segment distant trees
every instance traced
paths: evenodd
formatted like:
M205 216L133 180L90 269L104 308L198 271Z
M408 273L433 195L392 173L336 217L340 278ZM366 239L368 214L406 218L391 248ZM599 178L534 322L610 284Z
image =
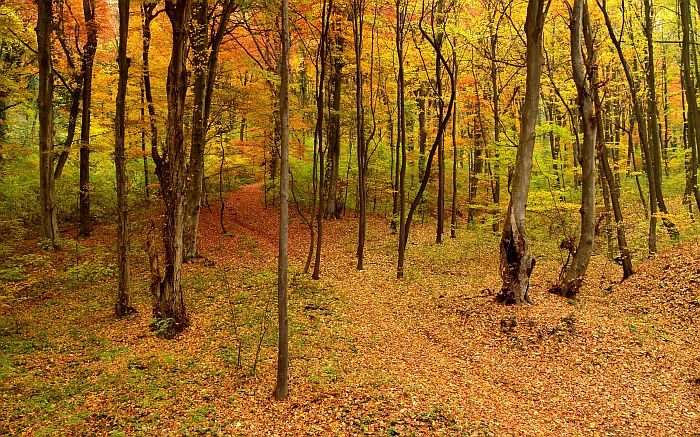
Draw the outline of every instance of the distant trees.
M367 224L372 211L383 212L392 233L398 233L396 276L402 278L411 228L417 215L437 224L435 243L443 243L446 197L451 194L450 235L454 238L463 213L471 229L500 229L499 270L504 282L497 299L507 303L530 303L529 282L536 261L527 236L525 216L549 208L548 233L562 233L570 255L553 290L570 297L580 289L600 228L606 234L608 255L622 265L623 279L633 273L632 259L637 240L629 237L628 209L639 206L649 219L648 252L657 251L657 224L664 224L672 241L700 199L697 181L700 137L693 6L681 1L677 23L665 19L674 13L648 0L614 14L604 0L596 0L603 16L589 15L586 0L571 0L569 17L558 10L546 21L551 0L482 0L477 4L461 5L441 0L397 0L391 5L368 5L365 0L291 5L296 19L282 51L277 4L198 0L148 1L140 5L142 22L138 83L128 84L127 34L117 49L119 79L114 109L101 91L105 82L117 80L117 73L103 68L99 19L101 7L115 7L100 0L37 1L37 130L27 135L39 140L41 235L54 244L58 238L57 203L69 204L81 237L91 234L90 174L99 163L89 162L98 137L111 130L91 119L114 114L114 146L120 262L128 258L127 192L130 186L129 85L139 87L142 151L150 145L151 160L142 156L145 186L154 163L164 210L162 266L153 266L154 314L170 337L188 325L180 279L182 264L198 257L197 236L201 209L215 158L219 171L219 194L223 200L224 170L236 168L243 159L252 175L264 173L266 207L282 188L282 52L287 55L287 144L297 185L297 209L312 232L306 271L319 278L327 219L339 218L347 203L357 219L357 269L366 267ZM682 161L685 173L684 216L670 213L677 190L672 177ZM64 173L79 178L79 190L59 188L57 199L54 181ZM628 181L643 204L625 205ZM265 96L242 105L240 96L258 93L262 84ZM676 55L681 62L678 76L666 63ZM209 157L207 143L216 136L222 143ZM0 115L5 126L9 107L0 101ZM166 77L163 47L171 52ZM501 211L502 195L510 198L507 212ZM168 38L161 38L166 19L170 24ZM677 32L679 41L658 39ZM596 195L601 195L601 209L596 217ZM79 136L80 152L69 147ZM543 65L549 80L541 85ZM35 48L21 41L28 54ZM459 90L459 121L455 96ZM354 103L344 110L342 101Z

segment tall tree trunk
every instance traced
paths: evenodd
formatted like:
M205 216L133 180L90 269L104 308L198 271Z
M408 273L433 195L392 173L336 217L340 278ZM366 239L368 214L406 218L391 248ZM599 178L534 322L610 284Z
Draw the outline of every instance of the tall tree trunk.
M436 50L435 67L435 73L438 114L438 123L441 123L444 113L444 103L442 97L442 72L440 56L437 52L442 49L444 32L444 0L437 0L437 15L436 19L437 33L435 39ZM436 243L442 243L442 235L444 232L445 190L445 172L444 131L438 130L438 194Z
M237 2L229 0L223 3L223 7L216 30L210 38L208 34L208 0L198 0L194 5L194 16L190 38L194 61L194 69L192 131L192 141L187 172L188 183L185 200L184 249L184 262L191 261L197 256L197 236L202 196L204 188L204 161L207 129L210 116L219 53L231 13L237 6ZM209 45L209 53L207 57L207 49Z
M500 171L499 154L500 130L500 94L498 86L498 67L496 57L497 53L496 51L498 43L498 34L490 26L490 49L491 47L490 62L491 96L492 101L494 128L494 154L493 179L494 177L493 201L497 209L496 218L500 213ZM500 228L498 219L495 219L492 228L493 233L498 232Z
M665 203L663 193L662 174L661 143L658 119L659 121L656 91L656 85L653 40L653 28L654 24L652 8L652 0L644 0L645 20L644 31L647 42L647 62L646 71L648 103L649 128L651 136L648 159L652 162L652 166L654 173L655 192L659 211L662 215L662 222L673 239L679 239L679 233L673 222L668 216L668 210Z
M405 29L408 3L407 0L396 0L395 7L396 7L395 38L398 68L397 83L397 149L399 216L399 235L397 269L397 279L403 278L404 270L405 248L407 231L406 222L406 156L406 131L405 108L405 87L404 54L404 43L406 34ZM398 154L400 150L400 157Z
M141 133L141 148L143 155L143 165L144 187L144 193L146 201L150 198L148 158L146 151L146 141L145 118L145 93L143 83L143 78L141 78L140 91L140 111Z
M457 103L456 98L453 104L452 129L451 135L453 156L452 165L452 192L451 215L450 238L456 238L457 218L457 143L456 139L457 133ZM453 37L453 60L453 83L457 83L458 66L456 48L456 37Z
M159 144L155 107L152 94L152 90L150 78L150 46L151 34L150 23L155 17L153 12L157 4L155 3L143 3L141 7L142 21L142 61L143 65L142 78L144 89L144 93L147 104L149 117L151 152L152 157L157 157L159 153L158 150ZM155 173L159 178L161 173L162 163L159 159L154 158L155 168Z
M698 180L697 176L698 168L698 151L700 151L700 109L698 107L695 83L690 71L690 38L691 18L689 0L680 0L682 32L682 52L681 56L682 64L682 73L685 85L684 87L688 108L688 142L690 146L691 156L690 162L689 183L699 211L700 211L700 191L698 187Z
M188 326L188 321L183 293L181 286L181 274L183 258L184 203L186 184L186 152L183 127L187 78L186 59L187 26L191 7L191 0L165 0L165 10L172 26L172 44L170 64L168 68L167 89L168 110L166 143L162 156L154 155L154 161L160 162L160 187L165 209L165 220L163 234L165 261L165 270L156 290L154 316L161 335L166 338L171 338Z
M335 47L333 51L333 70L331 79L333 86L333 90L331 108L331 112L329 118L329 130L326 178L325 182L327 197L324 215L325 219L336 218L340 218L340 210L338 206L338 187L339 171L340 149L340 118L342 82L342 71L344 64L343 51L344 43L344 39L342 35L338 34L335 39Z
M289 138L289 38L288 11L288 0L282 0L282 24L281 41L282 49L280 71L280 91L281 145L280 204L280 216L278 268L278 353L275 398L279 401L285 400L288 396L288 390L289 378L288 374L289 362L288 339L287 293L288 247L288 217L289 165L288 160Z
M322 11L322 28L318 51L318 91L316 96L317 110L317 115L315 135L319 160L318 165L319 178L318 179L318 204L316 222L317 220L315 258L314 269L312 275L313 279L320 279L321 252L323 233L324 199L324 192L325 152L323 144L324 95L327 56L328 50L330 20L332 8L332 0L324 0Z
M97 46L97 24L95 20L95 5L94 0L83 0L83 7L87 33L87 41L83 49L82 62L82 108L80 162L80 194L79 198L80 210L80 236L90 236L92 226L90 216L90 167L89 163L90 145L91 108L92 88L92 82L94 58Z
M521 119L519 140L512 182L511 197L502 233L500 245L500 271L503 282L503 286L498 299L506 303L518 304L532 303L529 294L529 279L535 265L535 257L530 253L526 235L525 211L527 203L531 176L533 153L535 141L535 129L537 120L543 59L542 52L542 35L545 17L550 1L540 0L528 0L525 30L527 40L526 55L526 82L525 94L521 109Z
M183 262L189 262L197 258L197 234L203 188L204 168L204 158L206 142L206 126L204 122L204 101L206 90L207 66L208 24L208 0L193 0L192 21L190 28L190 47L193 59L192 65L194 81L193 86L193 101L190 156L187 171L187 187L184 205L184 239Z
M432 164L441 141L444 137L445 130L452 114L456 91L452 69L442 53L441 48L431 36L435 34L435 29L432 21L429 30L423 27L426 12L423 8L419 24L420 31L423 37L431 46L435 52L450 82L450 96L448 104L445 106L447 110L439 121L435 140L432 145L427 158L426 165L426 169L415 196L410 205L404 221L402 221L400 236L403 240L400 244L399 261L397 271L397 278L403 278L403 263L411 225L414 213L422 201L422 197L428 184ZM405 170L402 162L402 171ZM437 95L440 100L442 95ZM444 105L444 101L440 104Z
M365 8L364 0L352 0L352 14L353 38L355 57L356 112L357 134L357 139L358 151L357 155L358 167L358 194L357 198L359 210L358 242L356 254L357 258L357 269L362 271L363 267L365 238L366 236L366 212L367 206L366 171L367 167L366 162L368 158L365 137L363 90L362 54L364 14Z
M587 6L583 0L574 0L570 20L571 38L570 42L571 52L572 74L577 90L579 112L581 116L581 129L583 133L583 139L581 151L582 181L581 224L579 240L570 265L564 265L558 284L552 289L556 293L566 297L571 297L575 296L582 284L592 254L595 236L595 182L596 174L595 163L596 121L591 91L592 87L587 80L591 71L597 67L595 54L591 44L588 51L587 63L585 63L582 51L582 31L583 11Z
M117 225L118 241L118 262L119 270L118 293L116 305L116 313L118 317L122 317L134 311L130 304L129 239L128 218L127 183L125 152L125 105L127 89L128 71L130 60L127 56L127 48L130 4L128 0L119 0L119 34L118 61L119 77L116 100L115 121L115 150L114 154L115 164L117 196L117 209L118 221ZM84 107L83 118L83 127L86 119L89 127L89 108L86 114ZM91 82L86 73L86 85ZM94 2L91 7L94 13ZM87 85L86 91L90 89Z
M656 237L657 215L657 206L658 208L655 178L655 172L650 154L646 117L645 119L638 96L637 91L637 85L634 79L629 65L623 53L620 41L617 37L612 25L606 6L606 0L596 0L600 9L603 14L610 38L614 45L623 68L629 87L634 113L637 123L641 149L643 153L647 175L649 191L650 219L649 230L648 247L650 253L656 253Z
M52 0L37 0L38 12L36 31L37 37L37 51L39 68L38 99L39 126L40 181L41 223L41 236L45 239L50 241L51 246L55 247L59 234L57 219L57 208L55 196L55 185L53 161L54 157L53 132L54 117L53 110L53 77L51 55L51 36L53 21Z

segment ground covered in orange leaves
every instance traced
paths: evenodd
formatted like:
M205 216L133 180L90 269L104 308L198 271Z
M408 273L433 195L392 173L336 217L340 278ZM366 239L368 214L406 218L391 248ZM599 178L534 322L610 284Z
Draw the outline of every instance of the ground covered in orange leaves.
M370 219L364 272L355 270L356 221L351 211L343 220L325 222L321 279L315 282L302 272L309 243L308 227L295 215L290 231L290 281L291 397L281 404L272 400L276 360L276 297L277 209L263 206L261 186L256 183L229 194L225 211L226 234L221 234L218 206L202 210L200 250L207 259L187 266L183 281L192 326L174 340L161 340L148 328L151 321L144 248L147 219L136 220L133 226L133 295L138 313L121 321L112 316L115 291L113 227L100 226L92 239L66 240L58 254L43 253L30 238L2 244L0 347L0 433L56 434L315 435L691 435L700 429L700 243L686 241L637 266L637 274L619 286L620 269L598 250L583 290L575 301L547 294L561 260L552 247L533 243L538 259L531 290L535 305L509 308L493 302L500 283L497 273L497 238L482 230L459 229L457 239L434 245L434 225L415 225L407 254L406 279L395 280L396 241L385 218L374 216Z

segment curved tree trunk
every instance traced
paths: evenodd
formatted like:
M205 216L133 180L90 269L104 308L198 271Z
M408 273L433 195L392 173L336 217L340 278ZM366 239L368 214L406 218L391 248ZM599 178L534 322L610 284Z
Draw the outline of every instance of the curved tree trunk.
M500 245L500 272L503 282L502 289L498 297L499 301L511 304L522 304L531 303L528 293L530 276L535 266L535 259L529 250L526 234L525 215L530 183L541 80L541 70L543 62L542 49L542 36L544 21L549 4L548 0L528 0L525 30L527 39L526 58L526 84L524 100L521 107L521 121L518 147L512 182L512 191L508 209L503 228Z
M83 49L82 62L83 77L82 82L82 106L81 133L80 164L80 182L80 235L87 236L91 235L92 225L90 215L90 163L89 159L90 151L90 133L93 67L95 54L97 46L97 34L98 28L95 19L95 0L83 0L83 8L87 31L87 41Z
M656 253L656 237L657 215L657 206L658 208L655 178L655 173L650 155L647 125L640 103L637 92L637 86L634 79L629 65L623 53L620 41L617 37L612 25L606 6L606 0L597 0L598 5L604 17L608 33L615 48L623 68L630 92L634 114L637 123L641 149L642 151L647 175L649 191L649 196L650 216L648 244L649 253Z
M184 248L184 262L192 261L197 255L197 236L202 197L204 189L204 161L207 129L209 121L218 61L218 56L231 13L237 6L237 2L229 0L224 3L216 30L210 39L208 33L208 0L198 0L194 6L194 18L190 38L194 61L193 107L192 122L192 140L188 168L188 183L185 201ZM209 45L209 54L207 58L207 49ZM243 136L243 124L240 131Z
M165 206L165 220L163 234L165 261L164 274L155 290L154 318L160 335L167 338L173 337L188 325L188 321L181 284L181 275L183 255L184 208L186 165L186 155L183 126L185 107L186 83L186 55L187 25L190 13L191 0L184 0L176 3L172 0L166 0L165 9L172 27L172 47L167 82L167 95L168 109L166 142L163 156L154 155L154 159L161 170L159 175L161 195Z
M596 120L591 90L587 78L587 73L582 52L582 32L583 10L587 7L583 0L574 0L571 16L570 26L571 32L571 57L573 76L577 91L577 98L581 120L581 129L583 133L583 139L581 151L582 183L581 225L579 241L570 264L564 266L558 283L551 291L566 297L573 297L581 287L592 254L595 236L595 185L596 173L595 164ZM596 68L595 61L595 54L591 52L589 46L588 61L589 70Z

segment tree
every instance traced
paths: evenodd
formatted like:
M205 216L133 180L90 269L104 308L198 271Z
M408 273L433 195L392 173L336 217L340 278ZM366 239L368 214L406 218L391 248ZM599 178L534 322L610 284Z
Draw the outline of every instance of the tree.
M532 302L529 296L529 280L536 261L530 251L526 236L525 215L530 183L535 139L535 128L537 120L543 59L542 52L542 35L544 23L550 0L528 0L525 25L526 41L526 73L525 94L521 109L521 121L517 154L511 186L512 190L507 214L505 218L500 244L500 273L504 284L498 297L501 302L521 305Z
M655 181L656 172L653 163L653 158L650 151L646 117L644 115L638 95L637 90L637 85L628 62L623 53L621 43L612 26L612 22L607 11L606 0L596 0L599 7L603 15L610 38L616 50L621 64L630 90L630 94L634 115L637 122L640 146L645 157L645 164L649 190L650 219L648 242L648 249L650 253L656 253L656 238L657 214L658 203L657 198L657 185Z
M119 269L118 296L116 306L116 315L122 317L134 311L130 304L129 285L130 287L129 256L128 207L127 196L127 179L125 161L125 106L128 76L128 70L130 61L127 57L127 49L130 0L119 0L119 36L118 59L119 79L116 100L115 127L115 149L114 153L117 191L117 205L118 263ZM81 146L81 159L84 154ZM94 2L91 7L94 13ZM89 108L88 110L88 126L89 124Z
M289 45L288 0L282 0L281 12L282 18L281 45L282 49L280 71L280 98L281 140L280 209L280 224L278 270L277 286L278 290L278 319L279 323L278 338L278 355L275 397L278 401L285 400L288 396L288 385L289 381L288 372L289 363L288 340L287 293L288 243L288 190L289 164L288 160L289 142Z
M402 213L400 227L400 240L397 273L399 279L403 277L405 250L407 245L410 228L414 213L421 202L424 193L429 181L432 164L439 146L444 138L444 133L453 111L456 92L456 86L453 73L449 63L442 52L442 46L437 44L436 31L437 18L435 13L436 9L434 3L429 15L424 2L419 23L419 29L423 37L433 49L450 82L450 95L448 104L445 106L444 102L438 103L447 109L444 113L440 112L441 117L438 121L438 125L435 139L429 151L426 163L426 168L417 191L411 203L404 221ZM402 158L402 179L405 179L405 154ZM429 16L429 27L423 26L428 14ZM402 148L405 144L405 132L402 132ZM435 98L442 100L442 93L438 93ZM403 207L403 200L400 205Z
M570 9L571 21L570 27L571 31L571 54L572 74L577 90L577 99L583 135L581 151L582 182L581 219L580 237L570 264L564 265L557 284L553 287L552 291L566 297L573 297L581 287L592 253L595 236L595 187L596 171L595 166L596 120L590 82L590 71L597 67L592 62L594 54L589 50L586 62L584 62L582 38L583 12L587 7L585 0L574 0L573 5Z
M41 224L41 234L43 238L50 241L52 247L55 247L59 234L57 218L57 208L55 194L55 185L53 161L54 157L53 130L54 119L53 108L53 73L51 55L51 32L53 21L53 0L37 0L38 11L36 31L37 37L37 50L39 69L38 97L39 125L40 182Z
M172 47L167 79L167 103L168 107L167 128L165 147L160 155L157 150L152 151L160 183L160 189L164 204L164 215L163 238L165 263L163 275L157 274L152 277L159 282L151 287L155 295L154 313L161 335L167 338L172 338L187 327L188 322L181 282L181 273L183 258L184 204L186 166L186 152L183 127L187 78L186 59L187 26L191 8L191 0L165 0L165 11L170 21L172 32ZM157 270L157 266L151 265L151 271Z
M318 155L318 188L316 191L318 198L318 204L316 222L317 227L316 232L316 247L314 269L312 275L312 279L319 279L320 275L321 255L323 231L324 203L324 190L323 183L324 179L325 163L324 161L325 153L323 142L324 98L324 91L326 71L326 63L328 51L330 20L332 9L332 0L327 1L323 0L322 9L321 31L320 36L316 62L317 68L316 117L316 122L314 134L314 160Z
M691 39L690 35L691 23L691 18L689 0L680 0L680 10L682 33L681 60L683 81L685 85L684 90L688 108L687 127L687 141L691 152L689 177L688 184L695 198L698 209L700 211L700 192L697 175L698 169L698 151L700 151L700 110L698 106L695 82L691 74L690 47Z
M95 0L83 0L83 7L87 37L82 54L82 100L80 166L80 234L88 237L91 233L92 225L90 215L90 138L93 68L95 55L97 47L97 33L98 29L95 14ZM126 47L126 38L123 43Z
M324 215L325 219L335 218L339 218L341 210L338 200L338 186L340 158L340 116L342 92L342 71L345 63L343 53L345 41L341 31L339 30L335 37L335 45L331 52L331 56L333 63L331 76L332 90L332 97L329 120L327 148L327 163L325 185L325 189L327 197Z
M197 255L197 234L203 189L204 179L204 163L206 139L216 78L216 71L218 63L218 57L231 15L239 4L233 0L228 0L223 3L223 8L215 31L210 39L208 34L209 9L207 0L198 0L194 5L194 18L190 32L190 45L192 50L194 75L193 94L192 129L190 153L187 174L188 183L185 200L184 249L183 258L185 262L193 260Z
M596 147L603 171L602 178L604 182L604 194L607 187L615 221L617 242L623 271L622 282L634 273L631 255L627 240L620 202L620 190L619 181L615 178L608 158L609 152L606 143L605 131L603 123L603 110L598 91L598 87L594 85L599 82L598 77L597 60L593 34L588 7L583 9L583 31L585 42L589 56L589 84L591 84L591 92L595 107L596 129L597 133L596 138L597 143ZM630 139L632 130L630 127Z

